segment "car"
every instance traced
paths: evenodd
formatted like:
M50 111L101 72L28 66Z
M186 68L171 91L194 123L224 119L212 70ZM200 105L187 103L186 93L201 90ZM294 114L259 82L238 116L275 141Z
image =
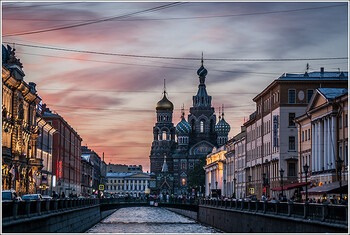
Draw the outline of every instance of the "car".
M22 200L42 200L42 195L40 194L27 194L22 196Z
M3 190L2 193L2 202L7 202L16 200L19 201L23 200L21 198L17 196L17 194L15 190Z
M45 200L52 200L52 197L48 195L42 195L42 199Z

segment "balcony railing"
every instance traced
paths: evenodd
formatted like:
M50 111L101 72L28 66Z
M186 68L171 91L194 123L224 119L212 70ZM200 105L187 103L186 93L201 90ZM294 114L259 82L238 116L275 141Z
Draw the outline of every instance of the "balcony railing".
M198 202L200 206L206 206L210 207L223 208L231 210L250 212L256 213L257 212L265 214L271 214L289 217L300 218L317 221L341 224L348 225L348 205L332 205L328 204L306 203L280 202L257 201L245 200L236 200L234 199L230 201L206 199L202 199Z

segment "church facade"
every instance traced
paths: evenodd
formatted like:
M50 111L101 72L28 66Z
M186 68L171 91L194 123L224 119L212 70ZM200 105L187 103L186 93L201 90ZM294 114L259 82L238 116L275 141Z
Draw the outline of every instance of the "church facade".
M211 106L212 97L208 95L206 90L205 79L208 72L204 67L202 58L202 64L196 73L199 77L199 84L197 93L193 98L193 105L190 110L186 121L183 108L180 122L175 127L172 118L174 107L173 103L168 99L164 89L163 98L156 104L157 121L153 129L154 138L152 144L150 156L151 172L156 174L160 179L164 171L164 163L167 167L167 173L172 175L173 182L171 182L172 189L170 190L175 194L183 194L188 192L188 171L193 168L200 158L211 152L214 147L218 148L227 142L230 126L224 119L224 112L221 118L220 114L218 124L216 118L215 109Z

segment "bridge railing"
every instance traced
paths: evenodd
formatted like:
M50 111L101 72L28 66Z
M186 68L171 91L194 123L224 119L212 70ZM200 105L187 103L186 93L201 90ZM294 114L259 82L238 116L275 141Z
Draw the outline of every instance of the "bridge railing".
M84 207L88 207L94 205L99 205L99 199L57 199L59 200L53 199L55 200L34 200L20 201L2 202L2 214L3 222L6 221L17 220L15 219L25 218L42 215L42 214L46 214L55 213L59 211L64 211Z
M333 223L348 224L348 205L332 205L328 204L306 203L280 202L257 201L245 200L236 200L234 199L230 201L207 199L202 199L199 201L199 205L212 207L223 208L242 211L258 212L268 214L272 214L291 217L302 218L310 220L323 221Z
M130 198L104 198L100 199L101 204L124 204L141 203L145 203L149 204L151 201L159 203L168 204L179 204L194 205L198 205L198 200L190 199L191 200L175 199L168 199L170 200L164 199L158 199L142 198L144 199L136 198L132 198L128 197Z

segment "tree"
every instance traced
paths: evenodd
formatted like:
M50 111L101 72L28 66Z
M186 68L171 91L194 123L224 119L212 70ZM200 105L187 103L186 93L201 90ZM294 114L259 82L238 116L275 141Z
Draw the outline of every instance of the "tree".
M200 186L204 186L205 182L205 171L203 168L206 164L206 155L202 155L204 156L199 157L199 161L194 165L193 169L189 169L188 174L188 184L190 188L190 189L195 188L199 188Z

